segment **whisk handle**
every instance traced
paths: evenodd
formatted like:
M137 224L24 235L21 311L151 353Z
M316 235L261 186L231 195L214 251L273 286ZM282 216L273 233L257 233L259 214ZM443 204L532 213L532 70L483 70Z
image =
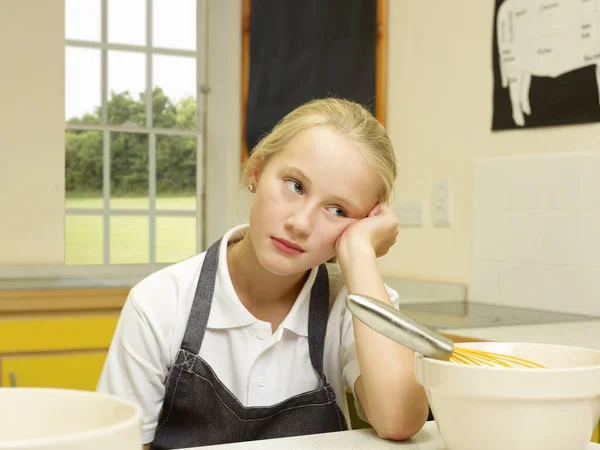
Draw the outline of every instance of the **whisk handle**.
M367 296L354 294L349 294L346 299L346 304L353 315L374 330L391 339L425 356L436 359L447 360L451 357L454 349L454 344L451 340L407 316L403 314L393 306Z

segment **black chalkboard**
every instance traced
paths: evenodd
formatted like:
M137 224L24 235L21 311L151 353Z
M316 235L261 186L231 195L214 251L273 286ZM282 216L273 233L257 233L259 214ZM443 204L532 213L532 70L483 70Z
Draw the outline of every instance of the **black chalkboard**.
M375 95L376 39L376 0L252 0L250 14L250 61L248 97L246 116L246 136L247 148L251 150L261 137L289 112L301 104L313 99L331 96L347 98L362 104L374 112Z

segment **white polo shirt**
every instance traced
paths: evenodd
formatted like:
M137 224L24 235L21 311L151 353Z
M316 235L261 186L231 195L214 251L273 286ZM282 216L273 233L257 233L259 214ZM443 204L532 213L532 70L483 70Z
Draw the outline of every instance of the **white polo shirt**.
M212 305L205 335L199 354L209 364L226 387L246 406L264 406L274 404L301 393L318 388L322 384L310 361L308 341L308 317L310 293L318 268L312 270L309 277L292 308L274 334L271 330L271 324L257 319L243 306L232 285L227 265L227 243L241 240L247 230L247 224L230 230L222 240ZM182 342L205 252L156 272L143 280L132 289L123 308L98 385L97 390L137 402L143 410L143 441L147 443L153 440L165 393L165 381ZM349 422L344 389L346 385L354 389L355 382L360 374L355 346L351 314L344 305L347 291L339 265L328 264L330 296L330 310L324 352L324 372L336 395L337 402ZM399 295L388 286L389 296L396 305Z

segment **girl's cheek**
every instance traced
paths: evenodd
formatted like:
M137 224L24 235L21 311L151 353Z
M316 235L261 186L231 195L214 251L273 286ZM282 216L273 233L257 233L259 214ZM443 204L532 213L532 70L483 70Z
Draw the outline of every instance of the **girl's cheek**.
M336 230L335 237L335 241L337 241L350 225L356 221L357 220L347 220L349 221L344 221L345 223L339 226L340 227Z

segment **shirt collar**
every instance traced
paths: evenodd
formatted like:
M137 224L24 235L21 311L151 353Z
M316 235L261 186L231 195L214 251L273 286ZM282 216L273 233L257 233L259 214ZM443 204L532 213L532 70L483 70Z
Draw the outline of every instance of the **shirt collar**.
M236 293L229 275L227 263L227 249L228 243L241 240L247 231L249 225L245 224L232 228L223 236L219 249L219 259L215 283L215 289L207 327L215 329L223 329L247 326L259 322L243 305ZM281 324L281 327L289 330L300 336L308 336L308 320L311 290L317 275L318 267L314 267L311 271L308 278L290 311Z
M219 258L212 304L207 325L208 328L224 329L228 328L243 327L259 321L243 306L236 293L229 275L227 260L227 249L228 243L237 241L243 238L247 230L247 225L241 225L230 230L224 235L221 241L219 249Z
M306 337L308 336L308 331L309 311L311 291L318 271L318 267L314 267L311 271L308 278L290 311L281 324L282 327L291 331L298 335Z

